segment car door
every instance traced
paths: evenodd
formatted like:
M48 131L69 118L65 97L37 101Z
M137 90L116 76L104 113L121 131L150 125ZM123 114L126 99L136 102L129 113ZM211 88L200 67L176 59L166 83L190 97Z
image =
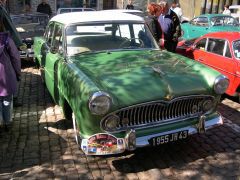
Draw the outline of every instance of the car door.
M35 37L34 40L34 52L35 60L38 62L36 62L40 67L40 69L41 71L43 67L44 69L46 58L46 54L49 49L50 43L51 45L51 41L54 25L54 23L50 23L47 28L44 34L44 36L39 37Z
M208 58L204 61L206 61L206 64L220 72L229 78L230 82L229 88L230 87L233 85L233 84L236 74L235 74L237 66L237 64L234 60L231 53L229 43L226 39L210 38L208 40L207 50Z
M232 86L236 75L235 73L236 71L237 64L234 60L230 50L230 46L228 41L225 39L212 38L208 38L208 42L206 51L206 55L204 61L207 65L215 69L223 74L229 78L230 82L230 87Z
M54 28L52 39L49 51L48 52L46 55L46 61L44 70L45 72L45 79L46 85L51 95L55 101L56 102L58 102L58 78L57 76L58 62L64 58L63 55L63 33L63 29L62 25L55 23Z

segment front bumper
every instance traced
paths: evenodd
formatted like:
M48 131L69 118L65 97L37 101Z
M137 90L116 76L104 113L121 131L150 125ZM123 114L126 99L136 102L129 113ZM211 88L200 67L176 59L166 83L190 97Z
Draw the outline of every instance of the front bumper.
M29 48L23 51L19 51L20 54L20 58L23 59L32 59L34 57L34 53L32 48Z
M157 134L155 134L147 136L136 138L136 146L137 148L140 147L148 146L149 145L149 141L148 140L154 137L160 136L168 134L170 134L182 131L188 130L188 134L191 135L198 133L202 133L203 132L202 130L204 129L199 130L199 127L200 123L197 124L193 126L187 126L183 128L176 129L169 131L164 132ZM223 120L221 116L219 116L215 118L205 122L204 125L205 123L204 131L206 131L207 130L223 124Z
M105 155L116 154L124 152L125 150L129 150L130 151L140 147L150 146L149 140L153 138L184 131L188 131L188 135L205 132L207 130L220 125L223 124L223 120L221 116L222 115L220 115L210 120L206 121L205 122L206 117L202 115L199 119L197 124L193 125L186 126L182 128L179 128L172 130L140 137L136 137L136 133L135 130L128 130L124 138L117 138L114 136L110 134L105 133L95 134L89 138L87 139L82 139L81 148L87 155Z

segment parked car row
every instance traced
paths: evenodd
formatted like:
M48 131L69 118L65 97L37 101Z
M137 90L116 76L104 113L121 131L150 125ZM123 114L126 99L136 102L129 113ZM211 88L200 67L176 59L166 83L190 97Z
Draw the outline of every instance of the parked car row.
M225 94L238 97L240 103L240 66L239 62L240 58L240 30L239 21L236 20L237 14L233 14L234 17L226 15L220 14L204 14L194 18L188 23L182 24L182 28L183 34L177 48L177 52L183 55L193 59L208 66L217 70L223 74L227 76L230 81L230 85L227 90ZM237 6L231 6L232 9L239 7Z
M142 17L122 12L94 11L90 12L80 12L56 15L48 23L44 36L34 38L34 50L35 60L40 68L42 78L54 101L61 106L66 119L73 122L75 140L86 155L96 155L115 154L149 145L154 146L185 139L190 135L197 133L202 133L207 130L223 123L222 117L216 110L221 97L228 87L229 83L228 78L219 72L186 57L163 50L161 51Z
M184 139L192 134L205 132L207 130L223 123L221 115L217 113L216 108L223 93L239 97L240 87L240 36L238 23L233 17L224 15L202 15L193 19L188 23L182 24L183 34L183 41L179 42L177 52L185 57L159 49L157 44L144 21L144 14L137 10L107 10L103 11L77 12L57 14L50 21L47 15L39 13L19 15L11 15L12 19L29 50L21 51L21 58L33 58L40 69L42 79L54 100L58 104L62 107L65 118L73 123L75 139L81 149L88 155L96 155L115 154L149 145L155 146ZM233 32L208 33L218 31L229 31Z
M34 36L42 36L48 23L49 19L48 15L41 13L35 12L37 13L32 13L16 15L11 15L12 22L13 22L22 39L23 43L25 43L27 47L25 50L18 50L20 51L20 55L22 59L32 60L34 55L33 48L32 48Z
M222 14L203 14L199 16L194 18L190 21L187 23L185 23L181 24L182 31L182 35L181 39L191 39L196 38L211 32L219 32L223 31L225 32L229 31L234 32L240 32L240 28L239 23L236 19L231 16Z
M229 80L230 84L227 90L226 89L226 94L233 96L237 96L240 104L240 32L217 32L215 33L209 33L205 35L198 38L179 42L178 44L177 51L178 53L188 57L208 66L215 69L225 75Z

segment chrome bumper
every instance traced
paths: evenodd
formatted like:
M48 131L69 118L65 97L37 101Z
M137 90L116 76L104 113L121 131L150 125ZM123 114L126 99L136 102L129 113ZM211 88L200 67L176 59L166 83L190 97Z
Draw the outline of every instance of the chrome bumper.
M29 48L24 51L19 51L20 53L20 58L23 59L33 58L34 57L34 53L32 48Z
M188 134L190 135L198 133L202 133L200 132L199 131L199 127L195 125L193 126L187 126L183 128L176 129L169 131L167 131L160 133L147 136L140 137L136 138L136 147L142 147L150 145L149 142L149 141L151 138L164 135L169 134L175 133L181 131L188 130ZM219 115L218 117L205 122L204 124L205 124L204 130L207 130L220 125L223 124L223 120L221 116Z
M159 133L141 137L136 137L136 133L134 129L129 129L126 133L124 138L118 138L112 135L107 133L103 133L95 134L90 137L86 139L82 139L80 147L87 155L103 155L118 154L124 152L125 150L132 151L140 147L149 146L149 140L155 137L159 137L165 135L171 134L179 132L188 131L188 135L190 135L198 133L203 133L207 130L217 126L223 124L223 120L221 116L220 115L217 117L213 119L206 121L206 116L202 115L204 116L199 117L198 121L195 125L187 126L185 127Z

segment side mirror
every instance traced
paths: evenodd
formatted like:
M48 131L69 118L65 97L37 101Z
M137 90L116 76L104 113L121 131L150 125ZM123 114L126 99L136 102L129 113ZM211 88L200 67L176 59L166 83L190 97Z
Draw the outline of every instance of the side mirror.
M193 50L195 50L196 46L197 45L191 45L190 49Z
M62 47L60 47L58 53L61 55L65 54L64 53L64 51Z

